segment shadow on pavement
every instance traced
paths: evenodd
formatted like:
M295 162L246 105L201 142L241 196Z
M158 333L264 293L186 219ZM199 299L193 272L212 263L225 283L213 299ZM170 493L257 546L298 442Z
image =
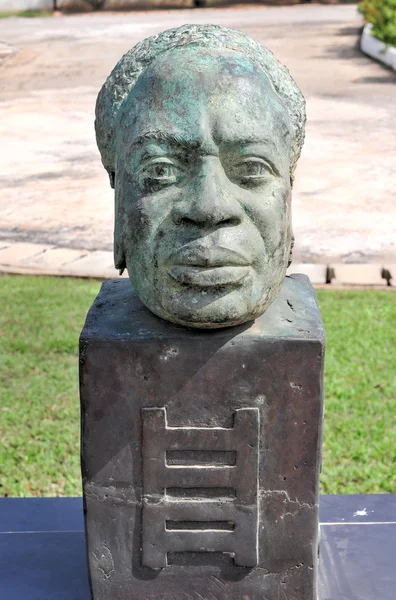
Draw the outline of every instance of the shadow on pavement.
M337 33L336 35L341 36L354 36L359 37L363 29L363 26L345 26L347 27L342 27Z
M354 80L353 83L380 84L389 84L396 83L396 73L389 70L384 67L385 72L384 72L383 76L370 76L359 78Z
M349 60L353 59L356 60L363 60L365 61L369 58L361 52L359 45L359 40L357 40L355 44L346 44L335 46L329 47L321 56L317 57L322 59Z

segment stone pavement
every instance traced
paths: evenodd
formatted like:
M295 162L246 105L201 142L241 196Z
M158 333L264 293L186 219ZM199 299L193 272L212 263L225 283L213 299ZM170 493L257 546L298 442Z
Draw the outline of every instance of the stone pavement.
M114 268L112 251L65 248L47 244L36 244L25 242L0 241L0 274L11 273L20 274L50 275L107 279L112 279L119 276L118 271ZM368 286L392 289L396 278L396 264L385 263L385 267L378 264L345 264L331 263L327 265L322 263L300 263L293 262L287 273L303 273L309 276L312 283L317 286L328 284L340 287ZM122 275L127 278L127 271Z
M42 272L105 277L117 275L112 266L113 197L96 148L93 130L93 117L96 95L105 78L122 54L138 41L161 30L187 22L210 22L242 29L261 40L287 65L307 99L308 121L306 143L296 177L293 205L293 215L296 240L295 261L323 275L327 265L349 264L357 279L361 277L351 263L374 264L365 268L377 281L382 266L388 269L396 263L396 171L394 162L396 141L396 75L361 54L357 47L362 21L353 5L326 6L306 4L286 7L245 6L222 9L182 10L79 15L42 19L8 19L0 21L0 75L2 82L0 93L0 133L2 137L0 223L0 269L4 272Z

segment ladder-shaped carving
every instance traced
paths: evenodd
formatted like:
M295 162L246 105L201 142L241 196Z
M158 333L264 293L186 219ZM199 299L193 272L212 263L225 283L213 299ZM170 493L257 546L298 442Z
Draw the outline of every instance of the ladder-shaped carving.
M152 568L162 568L167 566L167 554L177 552L223 552L233 554L236 566L253 567L257 565L258 555L258 510L257 503L258 481L259 413L255 407L236 410L234 414L234 424L232 428L208 427L168 427L165 408L143 408L142 412L143 430L142 454L143 462L143 512L142 535L143 565Z

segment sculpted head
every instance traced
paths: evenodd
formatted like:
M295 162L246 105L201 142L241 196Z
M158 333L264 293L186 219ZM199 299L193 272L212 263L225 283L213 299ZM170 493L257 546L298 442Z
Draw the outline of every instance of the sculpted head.
M147 39L126 54L111 73L98 96L96 111L96 132L103 163L115 188L115 263L120 270L125 268L140 299L152 312L169 321L191 327L214 328L239 324L255 318L264 312L276 297L286 272L292 250L291 193L293 174L304 138L305 114L304 99L288 72L265 47L241 32L210 25L188 25Z

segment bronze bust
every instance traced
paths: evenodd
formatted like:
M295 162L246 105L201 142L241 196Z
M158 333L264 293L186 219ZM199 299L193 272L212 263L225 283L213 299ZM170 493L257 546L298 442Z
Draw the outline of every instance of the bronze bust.
M106 81L98 97L96 111L96 135L103 162L115 191L115 264L122 271L125 267L140 299L154 314L174 323L196 328L216 328L239 324L254 319L264 312L276 297L286 272L292 250L291 197L293 174L303 144L305 121L304 98L287 70L269 50L244 33L212 25L187 25L147 39L125 54Z

